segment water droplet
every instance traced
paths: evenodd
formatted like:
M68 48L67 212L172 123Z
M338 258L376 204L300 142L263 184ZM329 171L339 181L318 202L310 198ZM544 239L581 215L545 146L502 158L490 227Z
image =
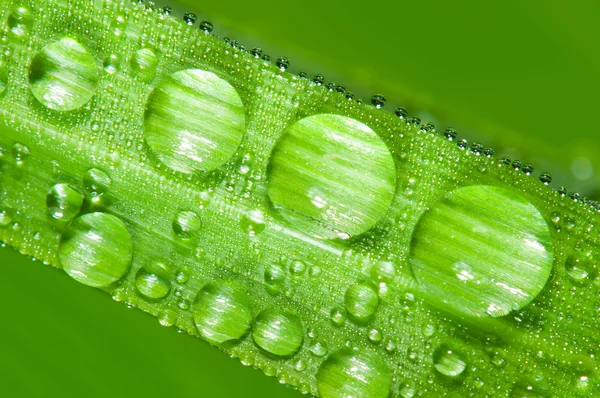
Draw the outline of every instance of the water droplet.
M145 81L150 81L154 78L157 65L158 65L158 60L154 52L148 48L144 48L137 51L134 55L131 61L131 66L134 71Z
M394 110L394 114L401 119L405 119L407 115L408 114L406 109L402 107L398 107Z
M112 184L112 180L106 173L101 170L94 168L90 168L85 174L83 180L84 187L89 194L93 197L99 197L106 193L110 188Z
M375 290L370 286L363 284L356 284L347 289L344 299L344 303L350 317L354 321L358 323L365 323L369 321L377 309L379 303L379 299Z
M26 145L19 143L15 143L12 148L12 155L18 165L20 165L28 158L30 154L30 150L29 149Z
M340 326L344 324L346 320L346 313L344 309L340 308L333 308L330 314L330 318L333 324L337 326Z
M545 172L541 174L539 178L542 183L546 185L549 185L552 181L552 175L549 173Z
M128 270L132 259L132 244L131 237L124 223L116 217L105 213L90 213L77 218L70 224L60 240L59 257L63 268L71 277L84 284L95 287L107 287L122 278Z
M462 374L466 368L466 362L464 358L446 345L442 345L436 349L433 355L434 368L442 375L453 378Z
M370 270L370 275L372 280L377 283L383 282L384 283L388 283L392 281L395 276L395 271L394 264L390 262L386 261L379 261L372 266Z
M8 210L5 209L0 211L0 227L6 227L11 224L13 220Z
M457 136L457 132L453 129L451 128L447 128L444 133L445 138L449 140L449 141L453 141L456 140Z
M161 80L149 98L145 115L144 128L145 138L150 148L160 161L172 169L184 173L207 172L219 167L232 157L240 144L245 130L245 117L243 103L237 91L225 80L210 72L196 69L189 69L177 72Z
M33 15L29 9L25 7L20 6L12 9L8 16L7 22L11 32L17 36L22 36L27 34L32 27L34 20Z
M355 398L380 398L389 396L392 384L392 378L388 365L378 357L362 352L354 352L347 349L333 354L321 365L316 376L317 385L320 396L324 398L350 397Z
M576 282L584 282L589 280L590 272L590 264L585 260L581 260L574 256L569 256L565 263L565 268L569 276Z
M191 239L195 236L202 226L202 222L196 213L189 211L180 211L175 217L172 223L172 227L175 234L181 239L187 240Z
M33 58L29 70L29 82L32 93L40 103L51 109L59 111L70 111L81 107L89 101L95 93L99 78L96 60L87 50L76 41L70 38L65 38L47 45Z
M412 398L416 396L416 389L415 384L413 381L409 380L405 380L404 382L400 384L400 386L399 393L402 398Z
M156 300L166 297L170 290L171 286L170 278L169 276L170 272L167 266L161 263L154 263L141 267L136 274L135 281L135 286L138 292L148 299Z
M313 81L316 85L320 86L323 85L325 80L324 79L323 75L315 75L313 79Z
M383 339L383 334L377 329L370 329L368 333L368 339L374 344L380 344Z
M206 21L201 21L199 25L199 29L208 34L209 32L210 34L213 30L213 24L209 21L204 20Z
M324 343L317 341L310 348L311 353L315 356L320 358L321 357L325 356L327 354L328 350L327 346Z
M379 109L384 107L386 102L386 98L382 95L380 94L376 94L371 97L371 102L375 107Z
M286 273L284 269L281 265L277 264L271 264L265 267L264 278L266 285L267 290L272 294L278 294L282 291L286 281Z
M461 188L451 192L430 208L420 219L413 233L411 248L411 264L415 277L424 287L434 303L451 308L461 313L479 317L488 316L497 317L522 308L529 303L542 291L551 273L553 261L552 239L547 223L535 207L518 193L502 188L478 185Z
M244 336L249 329L252 321L252 313L245 289L234 282L218 282L209 284L202 288L195 299L192 309L193 317L197 328L202 337L214 344L221 344L228 341L237 340Z
M294 355L299 349L302 344L304 331L300 320L297 316L290 313L273 310L265 310L255 318L252 328L252 336L255 343L262 349L271 354L282 357L286 357Z
M295 363L294 367L297 371L301 372L305 370L306 370L307 364L305 360L304 359L300 359Z
M281 57L276 60L276 66L282 71L284 71L289 68L290 64L290 62L288 58L284 57Z
M251 236L258 234L265 229L265 220L264 215L261 211L257 210L253 210L244 214L240 220L240 224L241 228L245 231Z
M56 184L48 191L46 198L46 202L48 213L51 217L60 220L70 221L78 215L81 209L83 202L83 196L78 191L66 184Z
M183 16L183 20L189 25L193 25L196 21L197 19L196 15L194 13L187 11L189 12L185 12Z
M176 273L176 281L179 283L185 283L188 281L189 277L188 273L184 270L181 270Z
M345 239L362 233L373 227L387 212L395 192L396 174L393 158L388 148L376 133L367 126L353 119L333 114L319 114L302 119L291 126L273 151L268 170L268 190L271 201L281 215L298 229L323 239Z
M294 275L299 276L304 274L306 270L306 266L305 263L299 260L294 260L290 266L290 272Z

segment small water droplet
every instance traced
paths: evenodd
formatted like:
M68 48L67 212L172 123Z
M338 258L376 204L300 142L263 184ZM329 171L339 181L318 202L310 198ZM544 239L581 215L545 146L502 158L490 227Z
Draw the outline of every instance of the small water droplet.
M198 294L194 302L192 309L193 317L197 328L202 337L214 344L221 344L228 341L237 340L244 336L249 329L252 321L252 313L248 299L243 287L234 282L223 281L209 284L203 287Z
M0 227L6 227L12 223L13 219L8 210L4 209L0 211Z
M384 107L386 103L386 99L383 95L379 94L376 94L371 97L371 104L375 106L375 107L379 109Z
M333 324L337 326L340 326L344 324L346 320L346 313L344 309L340 308L333 308L330 314L330 318Z
M187 11L189 12L185 12L183 16L183 20L185 21L187 25L192 25L196 22L197 18L195 14L191 12Z
M250 236L254 236L262 232L265 228L265 221L264 214L259 210L253 210L248 212L243 215L240 221L240 225L242 229L247 232Z
M388 261L379 261L372 266L370 270L370 276L373 281L377 283L389 283L394 279L395 275L395 271L394 264Z
M50 216L58 220L70 221L76 217L79 213L83 204L83 196L78 191L66 184L55 184L48 192L46 198L46 202L48 213Z
M379 303L379 299L377 293L371 286L363 284L356 284L347 289L344 298L344 303L350 317L354 321L358 323L366 323L371 319L377 309Z
M68 227L66 231L61 237L59 249L59 256L62 267L71 277L84 284L95 287L108 287L123 277L128 270L132 259L132 244L131 237L124 223L115 216L104 213L88 213L74 220Z
M383 334L377 329L370 329L368 333L368 340L374 344L380 344L383 339Z
M300 260L294 260L290 266L290 272L294 275L295 275L299 276L304 274L306 270L306 266L305 263Z
M17 163L17 165L22 165L24 161L28 158L30 154L30 150L29 149L26 145L19 143L15 143L12 148L12 155L15 160Z
M434 368L441 374L448 377L453 378L457 377L465 371L467 364L465 359L459 354L447 346L443 345L436 349L433 355Z
M169 276L170 272L167 266L161 263L153 263L140 268L136 274L135 281L135 287L140 294L149 299L154 300L160 299L166 297L171 288L171 284Z
M212 32L214 27L213 28L213 24L209 21L203 20L205 21L201 21L199 25L199 29L208 34Z
M202 222L196 213L189 211L180 211L175 217L172 223L173 232L181 239L186 240L192 239L198 232L202 226Z
M302 344L304 332L300 319L295 315L288 312L284 312L276 310L265 310L255 318L252 328L252 336L254 341L260 348L273 355L281 357L288 357L294 355L299 349Z
M189 278L188 272L185 270L181 270L176 273L176 280L178 283L182 283L182 284L187 282Z
M569 256L565 263L565 268L570 278L574 281L579 283L589 281L590 271L590 264L586 260L582 260L574 256Z
M449 140L450 141L455 141L457 137L457 133L454 129L450 128L447 128L444 133L445 138Z
M552 175L549 173L545 172L541 174L539 178L542 183L546 185L549 185L552 181Z
M276 60L276 66L282 71L284 71L289 68L290 64L290 62L288 58L284 57L281 57Z
M19 6L12 9L9 14L7 20L8 26L13 34L17 36L24 36L29 32L33 25L34 20L33 15L28 7Z
M147 48L144 48L137 51L134 55L131 60L131 66L134 71L145 81L150 81L154 78L157 65L158 65L158 60L155 53L151 50Z
M311 353L315 356L320 358L326 355L328 351L328 349L325 343L317 341L310 348Z

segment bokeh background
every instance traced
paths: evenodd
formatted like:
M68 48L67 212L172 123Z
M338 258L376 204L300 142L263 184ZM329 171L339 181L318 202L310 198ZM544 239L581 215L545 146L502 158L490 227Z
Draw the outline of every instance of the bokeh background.
M291 72L321 73L367 100L372 93L382 93L388 98L387 110L402 104L413 114L435 123L438 129L454 126L462 137L494 147L499 154L535 164L535 175L548 170L555 176L554 186L564 185L594 199L600 199L600 132L597 120L600 88L600 54L598 50L600 3L594 0L580 0L575 4L562 1L504 1L500 2L396 1L345 2L341 1L216 1L178 0L174 5L179 16L186 8L214 22L216 35L232 37L248 48L260 46L274 58L283 54L292 60ZM154 318L111 300L110 296L72 281L65 273L19 255L10 248L0 249L1 280L0 396L11 397L293 397L299 394L257 371L246 367L200 340L160 326Z

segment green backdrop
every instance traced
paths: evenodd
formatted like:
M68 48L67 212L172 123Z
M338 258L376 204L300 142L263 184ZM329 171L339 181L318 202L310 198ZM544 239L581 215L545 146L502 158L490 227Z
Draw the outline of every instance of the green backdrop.
M249 48L260 44L271 56L285 55L291 58L293 72L321 73L361 95L380 92L387 96L390 110L401 104L441 127L450 123L471 140L475 139L513 157L534 163L537 174L544 169L552 172L558 182L597 198L600 144L596 109L600 90L600 52L596 51L598 38L597 23L600 7L595 0L579 1L575 9L560 1L449 2L445 1L386 1L358 3L325 1L281 2L212 1L196 5L194 0L179 0L180 4L215 22L215 34L236 38ZM33 261L6 248L0 249L2 328L0 343L0 396L123 397L293 397L299 394L254 370L243 366L202 341L160 326L154 318L115 302L108 295L73 281L63 272Z

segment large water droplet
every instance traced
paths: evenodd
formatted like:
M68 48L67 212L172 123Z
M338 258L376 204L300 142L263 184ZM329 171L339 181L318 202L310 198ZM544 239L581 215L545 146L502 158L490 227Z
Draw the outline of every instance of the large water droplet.
M296 353L302 344L304 331L300 319L295 315L285 312L273 310L265 310L255 318L252 329L253 329L252 337L255 343L262 349L271 354L282 357L290 356Z
M369 321L377 309L379 303L379 299L377 293L371 286L363 284L356 284L347 289L344 299L344 303L351 319L358 323L365 323Z
M218 282L209 284L201 289L196 298L192 308L193 316L196 326L202 337L214 344L221 344L228 341L240 339L249 329L252 321L252 313L248 299L244 288L232 282Z
M172 224L173 232L180 238L186 240L193 238L195 234L199 231L202 226L202 222L195 212L188 211L180 211L176 216Z
M388 148L378 135L367 126L351 118L330 114L319 114L302 119L292 125L273 150L268 170L268 184L269 197L282 216L299 229L318 237L327 239L338 238L345 239L362 233L373 227L387 212L395 192L396 176L394 161Z
M411 246L411 265L416 278L424 286L433 303L468 315L497 317L522 308L533 300L543 289L551 273L553 261L552 241L548 225L534 206L519 194L502 188L487 186L469 186L452 191L428 210L419 221L414 231Z
M390 394L392 379L388 365L379 358L366 353L344 350L333 354L322 364L316 376L317 385L320 396L324 398L336 398L340 397L351 398L386 398Z
M67 228L60 241L59 256L63 268L71 277L84 284L95 287L107 287L122 278L129 268L132 258L132 244L131 237L124 223L116 217L105 213L90 213L75 219Z
M170 272L167 266L161 263L154 263L142 267L138 271L135 278L135 286L139 293L145 297L154 300L164 298L169 293L171 286L170 278L169 276Z
M60 220L70 221L78 215L81 209L83 202L83 196L78 191L66 184L55 184L49 191L46 197L46 203L49 215L54 218Z
M244 106L238 93L227 81L208 71L191 69L177 72L163 79L154 90L148 102L145 117L144 129L146 141L157 158L172 169L184 173L205 172L218 168L231 158L240 144L245 130L245 121Z
M51 109L62 111L67 111L79 108L88 102L95 93L98 80L98 70L95 58L81 45L76 41L70 38L65 38L47 45L34 57L30 65L29 74L29 80L31 91L40 103Z
M145 81L150 81L154 78L157 65L158 65L158 60L154 52L148 48L144 48L137 51L134 55L131 61L131 66L134 71Z
M442 345L433 353L433 360L434 368L442 375L453 378L462 374L466 368L466 362L464 358L449 347L445 345Z

